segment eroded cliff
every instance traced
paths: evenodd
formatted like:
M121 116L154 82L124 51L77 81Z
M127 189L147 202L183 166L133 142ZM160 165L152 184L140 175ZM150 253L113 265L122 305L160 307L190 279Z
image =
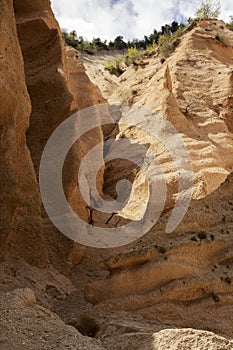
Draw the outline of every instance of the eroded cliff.
M224 22L215 20L200 21L194 28L187 29L185 35L178 40L175 51L165 60L161 60L161 56L155 55L144 59L145 65L136 67L132 65L115 81L118 86L113 93L109 92L108 99L110 103L129 102L140 106L147 110L147 120L148 126L156 117L156 113L171 122L181 137L189 153L194 173L194 179L193 198L201 198L214 191L226 178L232 171L233 157L232 110L233 86L232 82L233 48L233 32L229 30ZM123 124L116 138L127 138L133 143L145 144L148 149L148 158L151 153L161 165L166 177L168 198L167 209L174 204L174 195L177 191L178 174L173 158L169 152L153 135L143 132L144 127L142 122L134 126ZM140 217L140 209L137 205L145 195L147 185L140 173L135 179L133 189L134 193L129 204L122 213L127 218L135 218ZM104 74L101 82L98 73L100 62L98 55L88 59L84 56L84 62L91 79L96 82L105 94L109 79L108 72ZM115 171L115 167L107 164L105 174L105 190L110 193L114 192L114 186L120 178L119 171ZM154 171L157 165L151 161L146 171L147 175ZM132 169L128 168L128 179L132 176Z

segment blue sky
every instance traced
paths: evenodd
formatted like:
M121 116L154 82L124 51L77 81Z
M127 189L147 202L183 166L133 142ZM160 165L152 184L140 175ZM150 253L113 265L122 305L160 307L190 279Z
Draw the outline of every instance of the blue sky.
M51 0L52 6L57 19L61 27L70 30L76 30L78 34L90 40L94 37L98 37L109 40L114 38L118 35L123 35L125 39L141 38L145 35L150 34L154 28L159 29L163 24L172 22L174 20L178 21L193 16L200 3L200 0ZM220 0L222 10L220 18L228 21L230 15L233 15L233 0Z

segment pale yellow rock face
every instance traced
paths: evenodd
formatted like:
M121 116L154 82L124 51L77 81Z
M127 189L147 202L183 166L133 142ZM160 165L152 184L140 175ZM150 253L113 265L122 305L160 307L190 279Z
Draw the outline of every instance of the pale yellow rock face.
M165 329L161 331L154 333L148 332L145 326L145 331L130 333L126 335L121 335L117 338L113 339L117 345L115 349L119 350L123 350L128 348L132 350L231 350L233 345L232 341L207 331L202 331L185 328L183 329ZM114 342L110 340L110 347L114 346ZM128 328L130 328L130 321L128 324ZM132 326L132 332L133 330L133 324Z
M233 144L232 125L233 113L232 109L233 93L233 32L229 30L223 22L215 20L207 20L200 23L193 29L185 34L177 48L166 61L162 64L159 57L146 58L144 62L148 63L144 68L138 67L136 71L132 65L118 80L118 87L109 97L109 103L126 102L134 103L151 111L156 112L171 122L181 136L189 153L194 173L194 179L193 198L201 198L214 191L226 178L233 168ZM159 161L165 174L168 187L166 209L174 204L174 195L177 191L178 172L170 153L152 137L139 129L140 123L137 127L122 127L118 136L126 138L138 143L147 145L148 149L147 157L151 154ZM128 205L120 214L126 218L139 219L143 214L144 207L141 211L134 203L142 202L142 198L146 199L147 187L145 180L143 185L142 176L137 176L134 182L132 194ZM96 82L106 94L106 89L100 81L96 71ZM145 173L153 172L155 165L152 161ZM90 68L90 61L87 66L87 70L93 78L93 71L94 67ZM109 172L106 176L114 180L114 173ZM153 115L148 122L153 122Z
M119 80L116 76L111 74L105 70L105 65L110 61L116 57L122 56L122 51L115 51L99 53L98 51L96 54L90 55L84 52L80 54L82 62L83 62L87 70L87 73L90 79L94 84L98 86L101 91L102 96L107 100L111 94L115 91L119 84Z
M226 339L222 337L217 336L211 332L201 331L189 329L171 329L169 330L159 331L161 332L153 334L154 340L153 346L155 350L184 350L188 349L197 350L218 350L222 349L229 350L233 348L233 342Z

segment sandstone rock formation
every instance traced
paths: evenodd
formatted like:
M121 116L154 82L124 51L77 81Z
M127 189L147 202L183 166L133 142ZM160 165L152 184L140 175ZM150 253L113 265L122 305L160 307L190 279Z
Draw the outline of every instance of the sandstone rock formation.
M158 113L171 122L181 136L190 156L194 172L194 185L193 198L201 198L214 191L226 178L228 174L232 172L233 154L232 119L232 110L233 86L232 82L233 46L233 34L222 21L208 20L201 22L182 37L177 48L163 64L156 55L152 58L145 59L147 66L135 70L132 65L117 81L118 87L108 98L110 103L123 102L127 101L145 108L149 111ZM146 159L150 158L150 154L155 155L161 165L166 177L168 198L167 209L174 204L174 195L177 191L177 184L178 176L173 157L153 136L142 132L143 124L138 123L137 127L128 126L123 124L117 138L125 137L134 143L147 144L148 152ZM131 204L122 213L126 218L135 219L141 215L136 213L141 210L133 204L145 195L147 183L138 175L134 182ZM114 172L115 166L107 166L105 174L105 190L112 192L112 186L118 181L119 172ZM87 66L87 71L94 82L95 57L92 57L93 64L84 62ZM157 165L151 161L145 173L151 173ZM96 72L96 82L104 93L106 89L98 78L98 72ZM154 116L151 112L151 120L147 115L148 123L153 123ZM130 176L131 168L128 172L128 179Z
M2 82L6 82L2 86L3 130L3 162L1 168L3 174L1 178L4 189L2 193L3 201L2 230L7 233L5 243L9 250L19 251L18 257L22 256L28 261L34 264L47 264L49 260L61 268L63 262L71 264L80 260L83 254L83 248L68 240L52 226L43 209L41 214L41 203L39 196L38 185L39 166L43 150L49 138L58 125L76 111L105 102L98 90L89 80L76 52L72 50L64 50L60 29L50 7L50 2L46 0L41 2L21 1L15 0L12 7L12 2L3 5L4 15L1 19L2 27L5 37L1 45L2 51ZM64 191L71 206L85 221L89 221L90 211L79 192L78 181L78 167L82 159L91 148L102 141L104 136L101 125L77 142L72 148L67 157L63 173L63 179ZM103 169L98 173L96 186L101 195L103 183ZM87 180L86 191L91 193ZM10 105L18 107L12 112ZM26 142L30 151L30 155L27 148ZM60 255L59 262L56 257ZM42 248L45 243L47 248ZM7 110L3 106L8 105ZM41 220L42 214L43 220L43 226Z
M212 333L208 332L199 331L188 329L178 330L180 329L172 329L170 330L165 330L153 335L154 339L153 345L155 349L161 350L165 349L184 350L188 348L191 349L203 350L216 349L231 349L233 345L232 342L225 339L221 337L219 337Z
M231 174L224 184L212 194L201 200L192 202L189 211L182 224L172 234L165 234L164 229L170 213L164 215L151 232L134 244L133 250L109 257L102 262L101 267L110 271L110 275L104 280L91 283L86 286L85 292L86 300L96 305L93 309L93 314L98 318L104 309L119 313L121 309L122 314L117 316L124 318L125 311L148 322L153 322L161 327L174 326L209 330L225 336L232 337L232 292L233 288L232 261L232 242L231 238L232 226L233 193L232 188L233 177Z
M223 350L221 349L228 350L232 349L232 342L223 337L217 336L210 332L193 330L191 329L168 329L155 333L128 334L127 336L119 336L116 349L119 350L124 350L128 347L133 350L188 350L186 349L195 350Z
M8 256L22 257L32 264L43 265L46 263L46 255L43 243L41 216L41 204L38 187L34 170L29 151L26 142L26 131L29 126L29 122L31 111L31 104L26 85L25 80L23 59L17 36L13 5L12 1L4 0L1 5L0 27L2 35L0 47L0 75L1 85L0 89L1 138L0 149L1 155L0 172L1 190L0 199L1 203L0 210L1 253L1 258Z
M54 130L77 109L80 110L97 104L104 101L96 88L90 82L85 73L84 67L78 58L78 54L70 50L64 51L60 30L57 22L54 17L50 8L50 3L48 0L41 3L27 1L23 2L15 0L14 4L16 16L18 34L24 58L26 81L32 103L32 113L30 119L30 126L27 135L28 143L37 175L42 153L46 143ZM73 205L81 200L77 186L78 181L77 174L77 167L83 155L97 143L102 141L103 137L101 127L98 130L94 130L95 138L93 136L93 131L83 143L73 148L66 165L68 169L64 173L64 177L63 181L66 195ZM76 209L81 207L81 216L83 211L83 216L87 218L88 212L83 205L76 205ZM100 189L102 185L101 172L96 186Z
M98 88L92 84L86 74L78 52L69 48L64 49L59 27L51 10L49 0L35 1L1 0L0 31L3 35L0 45L0 123L1 151L0 174L1 189L0 196L0 277L0 349L109 349L113 350L128 349L154 350L161 349L232 349L232 326L232 313L233 259L231 242L233 198L232 175L219 187L232 170L232 93L232 33L219 21L204 21L185 35L174 53L162 64L157 56L149 59L135 71L131 66L119 80L115 79L100 86L106 98L119 85L111 97L112 102L129 100L159 113L173 124L182 136L189 151L195 173L195 198L205 197L198 201L194 199L184 220L174 232L165 235L165 227L171 212L165 212L157 224L143 237L125 247L105 250L81 247L61 234L49 220L42 205L38 187L39 164L46 142L57 126L75 112L105 101ZM86 153L97 144L108 138L127 139L129 153L133 143L139 143L135 157L142 161L147 150L155 154L161 162L168 181L168 195L167 210L174 204L173 194L177 188L176 170L167 152L137 127L121 126L120 130L110 120L110 125L93 129L73 146L66 159L63 174L64 190L70 205L84 220L102 227L118 225L120 218L109 214L104 216L90 209L81 197L77 174L77 169ZM86 174L85 190L91 198L93 184L108 200L116 195L115 185L120 178L126 177L133 183L132 202L121 214L127 218L140 216L148 194L145 179L139 169L123 161L118 161L115 169L110 163L100 169L97 175L97 184L87 183L94 170L91 163ZM113 152L112 142L108 149L107 156ZM95 328L87 331L89 320ZM89 335L89 339L82 336L77 329ZM155 165L150 163L148 171L153 171ZM95 109L96 120L100 122L100 117ZM62 320L49 310L51 309L61 316ZM83 289L88 303L83 300ZM99 158L104 159L104 149ZM187 327L205 330L199 331Z
M209 332L190 329L167 329L154 333L150 331L143 332L139 333L134 333L132 328L132 333L129 332L127 335L123 335L119 334L117 338L113 339L109 339L108 345L112 348L119 350L123 350L129 348L133 350L188 350L186 349L195 350L223 350L221 349L228 350L232 349L232 342L227 339L223 337L217 336L216 334Z

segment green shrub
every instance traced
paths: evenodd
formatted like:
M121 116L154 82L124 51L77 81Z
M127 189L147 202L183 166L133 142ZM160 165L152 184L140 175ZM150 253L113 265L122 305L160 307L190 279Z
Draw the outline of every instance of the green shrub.
M69 33L65 30L62 31L62 36L66 44L67 45L72 47L78 50L93 52L94 52L97 50L97 46L95 44L94 39L92 43L86 40L84 40L82 36L77 37L77 35L76 31L72 31Z
M143 55L148 56L150 56L156 53L157 49L157 46L155 42L154 41L152 45L147 45L146 49L143 53Z
M89 42L85 40L86 41L83 41L77 44L77 49L83 51L95 52L97 49L97 48L94 44Z
M172 52L171 46L171 42L173 39L174 38L169 35L166 34L162 35L161 35L159 39L159 50L160 54L166 57Z
M129 48L126 53L125 56L125 63L127 66L131 66L129 65L133 64L139 59L143 57L143 52L138 50L134 47L133 48Z
M112 74L119 76L124 73L123 62L123 57L121 56L116 56L118 57L114 57L112 60L105 64L105 70L109 71Z
M230 18L229 29L233 31L233 16L230 16Z
M180 39L179 38L184 34L187 29L187 27L183 26L180 26L178 30L173 34L175 35L165 34L160 36L159 41L159 51L162 56L167 57L172 53L179 44L180 43Z
M200 8L196 11L195 16L196 19L201 20L199 19L214 18L218 18L220 14L221 10L221 6L219 1L207 0L202 0L201 3Z

